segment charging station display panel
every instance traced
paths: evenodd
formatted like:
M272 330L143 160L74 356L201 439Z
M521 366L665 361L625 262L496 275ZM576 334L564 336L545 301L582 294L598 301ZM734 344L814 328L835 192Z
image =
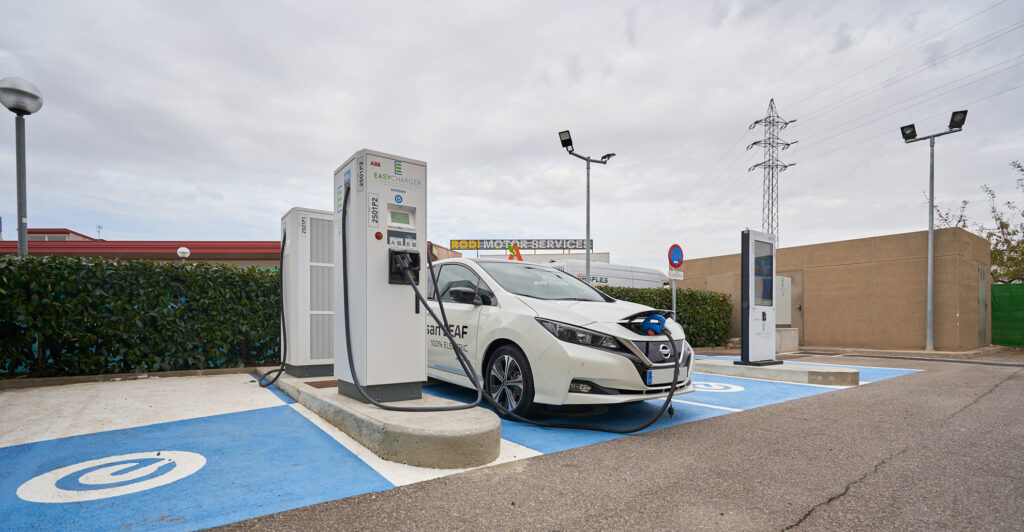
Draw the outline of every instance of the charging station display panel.
M348 365L342 307L344 299L341 260L347 261L349 294L348 298L353 361L360 383L367 387L389 387L393 390L417 388L426 378L425 310L417 303L414 292L400 271L395 271L394 260L396 254L414 258L415 266L425 262L426 244L426 163L370 150L360 150L335 171L334 185L336 201L335 216L335 333L334 338L335 376L348 383L353 382ZM345 216L347 258L341 246L342 216ZM414 281L422 293L425 289L424 276L415 270ZM350 191L346 213L343 204L346 185Z
M740 364L755 364L759 365L778 363L775 359L776 314L775 303L775 256L776 240L774 235L747 230L742 232L741 247L742 251L741 292L741 319L742 335L741 358Z
M771 243L755 240L754 243L754 273L755 281L754 283L755 289L754 297L756 306L773 306L773 286L774 264L774 247Z

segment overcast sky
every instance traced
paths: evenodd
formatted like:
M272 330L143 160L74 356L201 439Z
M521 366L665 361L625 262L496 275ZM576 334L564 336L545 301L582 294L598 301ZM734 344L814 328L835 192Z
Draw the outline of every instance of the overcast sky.
M762 137L762 129L747 130L774 98L782 118L798 120L783 132L784 140L800 142L782 154L782 161L796 164L780 178L780 233L783 247L927 229L928 142L904 145L897 128L914 121L921 135L945 130L951 110L970 110L963 132L937 139L936 198L943 208L969 199L971 219L986 222L987 206L979 186L989 184L1005 199L1021 199L1009 161L1024 160L1024 1L943 1L495 2L60 2L1 0L0 77L21 76L37 85L46 100L41 112L27 118L29 226L66 228L112 240L278 240L280 216L292 206L330 209L333 170L355 151L364 147L428 161L429 238L446 245L451 238L583 238L585 225L585 165L558 147L557 131L570 128L579 154L618 153L607 166L592 167L592 237L597 251L610 251L613 262L664 268L667 246L678 241L689 259L738 252L742 228L761 229L762 172L746 170L764 155L745 146ZM0 209L4 239L16 239L13 115L0 115Z

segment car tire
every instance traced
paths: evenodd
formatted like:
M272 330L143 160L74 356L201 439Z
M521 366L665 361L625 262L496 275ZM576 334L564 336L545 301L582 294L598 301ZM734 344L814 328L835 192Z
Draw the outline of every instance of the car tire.
M531 369L524 353L516 346L512 344L506 344L496 349L489 358L484 374L485 391L497 402L512 413L521 416L529 416L534 410L534 386Z

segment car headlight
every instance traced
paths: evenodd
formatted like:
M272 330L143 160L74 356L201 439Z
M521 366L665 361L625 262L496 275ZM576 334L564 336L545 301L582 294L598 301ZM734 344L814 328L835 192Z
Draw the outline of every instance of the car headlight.
M627 351L625 347L614 337L612 336L550 320L536 318L541 325L558 339L566 342L571 343L616 351Z

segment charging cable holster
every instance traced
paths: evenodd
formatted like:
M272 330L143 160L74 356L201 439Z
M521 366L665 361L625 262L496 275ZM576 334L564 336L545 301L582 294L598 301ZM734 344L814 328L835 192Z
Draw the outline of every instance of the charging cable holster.
M389 276L389 284L406 285L410 284L403 273L407 270L410 272L415 284L419 285L420 259L420 255L418 251L412 250L401 250L389 249L389 263L390 267Z

